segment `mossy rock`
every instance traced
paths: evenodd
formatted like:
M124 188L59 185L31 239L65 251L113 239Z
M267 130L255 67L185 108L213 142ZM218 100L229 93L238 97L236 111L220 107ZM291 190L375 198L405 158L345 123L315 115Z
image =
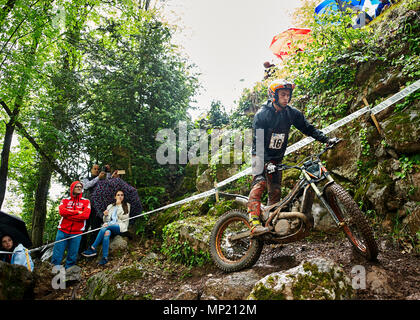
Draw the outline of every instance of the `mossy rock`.
M144 295L134 296L125 294L122 285L126 282L135 283L133 282L140 281L143 277L143 273L137 265L132 265L115 272L116 271L107 270L98 273L89 278L87 282L87 292L84 299L91 300L122 300L131 299L144 300Z
M189 265L198 265L206 263L210 261L209 249L208 244L211 232L212 229L216 221L216 217L208 216L194 216L181 220L175 221L164 228L162 236L163 238L162 253L173 260Z
M413 153L420 152L420 102L418 102L413 104L408 108L402 111L395 113L380 124L383 128L387 144L400 153Z
M164 230L164 238L167 244L171 244L174 240L182 242L186 240L194 250L198 252L199 250L208 251L208 243L210 236L211 231L213 227L216 222L216 217L208 216L199 216L197 217L191 217L181 220L176 221L166 226Z
M11 264L1 261L0 262L0 300L29 300L34 298L35 277L33 272L28 271L26 267L19 265Z
M246 210L242 205L238 203L234 200L228 200L224 199L214 203L208 211L207 215L218 217L230 210L235 209L242 209Z
M281 272L271 274L258 281L248 297L249 300L338 300L351 299L354 293L352 287L350 279L345 275L343 270L332 261L324 258L317 258L304 262L294 268Z
M356 126L359 128L353 129L345 127L341 129L340 133L337 133L337 137L342 139L343 141L339 144L332 150L326 153L325 157L327 169L336 174L348 180L353 181L357 181L357 162L362 158L361 151L361 144L359 140L358 133L361 126ZM353 120L352 124L356 123Z

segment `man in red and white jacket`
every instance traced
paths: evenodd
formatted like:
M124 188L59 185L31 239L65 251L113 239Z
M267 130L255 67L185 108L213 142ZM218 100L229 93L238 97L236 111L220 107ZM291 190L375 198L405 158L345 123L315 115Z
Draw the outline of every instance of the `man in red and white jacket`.
M58 210L61 217L56 238L57 243L54 246L51 263L56 266L60 265L66 248L67 248L67 255L65 267L67 269L76 264L81 237L74 235L82 234L85 229L86 221L89 217L91 210L90 201L82 197L83 186L80 181L74 181L70 187L70 197L62 200Z

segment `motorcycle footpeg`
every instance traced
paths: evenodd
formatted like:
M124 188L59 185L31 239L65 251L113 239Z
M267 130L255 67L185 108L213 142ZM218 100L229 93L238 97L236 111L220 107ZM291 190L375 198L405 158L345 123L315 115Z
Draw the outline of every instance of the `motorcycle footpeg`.
M250 236L251 238L255 237L260 236L269 232L271 230L267 227L260 226L256 226L250 230Z

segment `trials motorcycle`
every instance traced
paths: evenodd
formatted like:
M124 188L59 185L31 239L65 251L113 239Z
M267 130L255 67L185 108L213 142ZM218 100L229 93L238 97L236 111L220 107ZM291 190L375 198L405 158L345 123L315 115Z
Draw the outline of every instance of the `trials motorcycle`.
M341 140L338 140L335 144L326 146L322 151L306 158L297 165L274 164L266 170L285 170L294 168L299 170L303 173L290 192L285 198L270 206L261 205L261 216L262 224L270 230L258 236L252 236L251 227L246 209L248 200L247 196L219 192L220 195L229 196L234 196L236 201L243 205L245 210L234 209L227 212L218 219L212 230L210 238L210 251L212 259L218 268L226 272L232 272L242 270L253 266L260 257L264 244L284 244L298 241L308 236L314 225L314 219L312 215L312 204L316 195L329 213L336 224L345 234L358 253L368 260L375 260L378 254L378 249L371 226L366 218L348 192L334 180L320 159L322 154L336 146Z

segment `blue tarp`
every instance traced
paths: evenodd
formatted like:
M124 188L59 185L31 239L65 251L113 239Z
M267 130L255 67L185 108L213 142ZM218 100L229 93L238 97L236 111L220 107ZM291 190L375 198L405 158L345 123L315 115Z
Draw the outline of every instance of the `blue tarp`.
M323 14L329 8L335 11L344 10L348 7L357 7L361 10L363 7L365 0L346 0L348 1L342 0L326 0L321 3L315 8L315 13L318 14ZM380 1L378 0L372 0L375 1Z
M339 11L339 4L340 4L342 8L344 3L353 7L358 6L360 10L362 10L365 3L365 0L358 1L359 0L326 0L322 2L315 8L315 13L318 14L324 14L328 7L335 11ZM380 0L369 0L372 6L373 5L378 5L380 2Z
M326 0L322 2L315 8L315 13L318 14L323 14L329 8L335 11L340 11L339 6L346 8L346 6L359 7L360 10L362 10L365 3L365 0L359 0L361 1L355 0ZM380 2L380 0L369 0L372 6L373 5L378 5Z

